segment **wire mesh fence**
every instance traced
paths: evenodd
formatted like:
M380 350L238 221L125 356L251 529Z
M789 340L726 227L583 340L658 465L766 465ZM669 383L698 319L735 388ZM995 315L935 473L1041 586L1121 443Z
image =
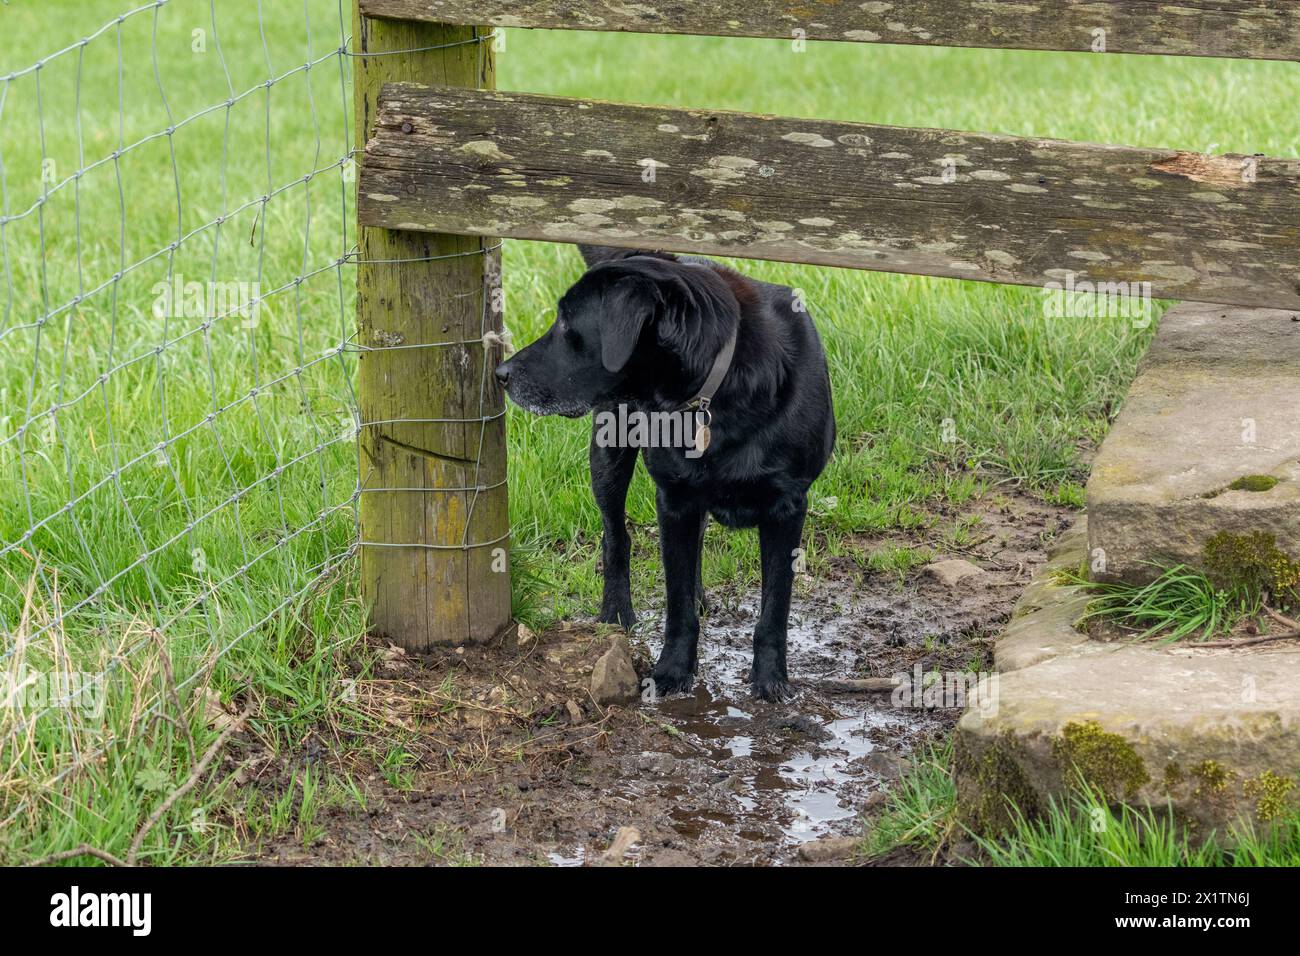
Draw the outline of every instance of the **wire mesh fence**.
M134 758L125 746L162 722L183 730L182 701L216 683L237 685L255 657L300 631L341 642L361 632L361 611L348 575L359 542L355 317L354 165L350 38L353 6L346 0L288 3L158 0L120 13L116 3L81 3L65 23L47 7L4 7L4 33L26 41L7 45L0 61L0 682L0 818L7 824L37 804L75 799L77 771L102 780ZM47 48L56 51L21 64L13 60Z

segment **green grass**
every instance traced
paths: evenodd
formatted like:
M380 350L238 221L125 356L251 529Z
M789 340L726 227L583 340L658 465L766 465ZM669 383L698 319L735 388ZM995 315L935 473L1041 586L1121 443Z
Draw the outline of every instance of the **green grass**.
M1267 824L1232 827L1224 838L1196 841L1161 807L1110 806L1085 784L1070 799L1050 801L1045 812L1031 820L1013 805L1007 807L1011 820L1007 832L994 836L972 832L957 820L957 796L951 769L951 747L921 753L891 792L883 811L864 828L862 855L874 859L899 848L908 848L921 858L970 865L1060 867L1144 866L1163 867L1296 866L1300 861L1300 812L1292 810Z
M1300 578L1300 565L1278 548L1274 536L1260 531L1244 535L1221 531L1208 540L1199 558L1204 571L1183 564L1168 568L1153 562L1150 566L1155 578L1144 584L1090 581L1087 567L1059 572L1060 583L1083 588L1094 596L1081 620L1096 622L1134 634L1137 641L1159 638L1164 644L1184 640L1203 641L1230 634L1248 622L1258 634L1259 625L1270 619L1293 631L1295 626L1279 611L1292 609L1297 603L1296 585Z
M956 790L950 770L951 745L942 748L926 750L912 761L907 771L890 791L885 810L866 830L862 850L869 857L879 856L898 847L908 847L935 858L953 836Z
M1096 597L1088 605L1082 621L1101 621L1135 633L1134 640L1142 641L1158 637L1163 644L1182 640L1205 641L1228 634L1242 620L1259 618L1262 606L1260 596L1218 587L1204 574L1190 567L1179 565L1163 571L1152 581L1143 585L1091 582L1082 574L1064 574L1065 583L1084 587Z
M337 262L354 242L346 153L349 121L336 0L260 5L219 0L215 27L204 0L174 0L151 10L122 24L120 81L116 30L0 87L0 146L5 224L0 263L0 549L0 607L7 672L108 671L103 718L66 708L6 712L0 767L0 863L89 843L121 856L162 796L182 785L219 731L198 701L208 687L230 706L252 704L257 745L279 755L322 721L359 726L342 678L367 666L353 557L355 361L345 350L356 306L351 267ZM1048 318L1037 290L747 262L752 275L802 288L827 345L841 434L833 463L818 485L808 551L813 570L851 534L929 527L937 502L961 506L1000 482L1019 482L1050 499L1078 505L1087 449L1101 438L1151 332L1120 319ZM1293 65L822 44L796 55L785 42L510 31L499 59L499 87L636 101L1294 157L1300 150L1291 110L1300 90ZM533 418L509 412L513 570L519 614L532 623L595 611L598 520L587 489L584 423ZM132 5L121 1L14 2L0 6L0 60L0 78L93 31ZM226 804L235 790L222 775L215 789L195 788L146 836L140 859L156 864L229 857L242 835ZM509 242L504 256L508 322L521 344L537 336L581 265L570 247ZM158 284L173 279L258 282L267 298L257 323L153 314ZM651 486L640 473L628 501L636 538L635 595L643 607L657 596ZM758 548L753 535L709 533L707 583L754 581ZM232 95L241 98L98 166L58 190L36 215L21 215L55 182ZM255 808L266 833L313 828L302 780L287 808ZM866 559L901 573L920 556L901 547ZM407 772L395 755L385 769L400 781ZM194 29L207 29L205 52L194 52Z

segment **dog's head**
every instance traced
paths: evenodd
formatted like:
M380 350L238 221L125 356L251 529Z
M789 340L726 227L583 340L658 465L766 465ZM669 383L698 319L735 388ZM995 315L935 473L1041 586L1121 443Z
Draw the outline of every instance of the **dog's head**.
M515 403L535 414L580 417L599 405L633 399L691 397L690 388L705 379L713 360L739 321L739 303L727 283L709 266L679 261L675 257L642 253L599 260L560 300L555 321L544 335L497 368L495 375Z

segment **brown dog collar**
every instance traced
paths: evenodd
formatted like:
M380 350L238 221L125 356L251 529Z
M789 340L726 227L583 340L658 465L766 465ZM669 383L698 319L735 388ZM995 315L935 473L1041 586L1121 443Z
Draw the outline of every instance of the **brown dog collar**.
M734 355L737 338L736 330L734 330L715 359L709 374L697 395L684 405L684 409L692 409L705 416L705 421L697 426L694 442L695 449L701 453L706 450L711 440L711 425L712 419L711 402L727 373Z

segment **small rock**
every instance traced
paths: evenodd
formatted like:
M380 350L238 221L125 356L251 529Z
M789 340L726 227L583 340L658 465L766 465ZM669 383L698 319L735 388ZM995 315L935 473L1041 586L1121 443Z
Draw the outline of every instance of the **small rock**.
M641 866L660 867L695 867L699 866L699 860L682 850L673 848L659 850L641 861Z
M583 719L583 714L579 705L571 698L566 700L565 706L570 718L571 724L576 725L581 723Z
M406 660L406 652L404 648L390 643L387 648L380 652L380 671L391 672L402 670Z
M806 715L784 715L764 720L763 725L768 729L779 732L792 732L806 736L817 742L823 742L833 739L834 735L815 719Z
M720 778L710 785L714 788L721 791L733 793L739 793L745 790L746 786L744 779L740 776L735 774L720 777Z
M732 773L753 773L756 763L752 757L740 755L733 755L721 761L718 766L722 769Z
M863 802L862 809L862 813L867 814L884 807L888 803L889 797L888 793L883 790L878 790L869 794Z
M858 838L848 837L828 837L802 844L799 848L798 855L804 862L818 863L829 862L848 858L854 854L859 843Z
M615 638L610 648L597 661L592 672L590 688L592 698L598 705L621 704L636 700L639 695L639 683L632 662L631 654L625 638L621 636Z
M961 559L950 559L932 563L922 568L922 574L933 578L946 587L954 587L963 581L986 573L983 569L968 561Z
M638 758L637 766L639 770L663 776L671 774L676 769L676 760L672 755L661 753L644 753Z
M902 759L897 755L891 752L883 750L874 750L862 758L862 764L867 768L882 778L887 779L893 779L901 776L903 765Z
M640 831L636 827L630 826L624 826L619 828L610 846L601 856L599 865L612 866L621 865L625 856L641 839Z

